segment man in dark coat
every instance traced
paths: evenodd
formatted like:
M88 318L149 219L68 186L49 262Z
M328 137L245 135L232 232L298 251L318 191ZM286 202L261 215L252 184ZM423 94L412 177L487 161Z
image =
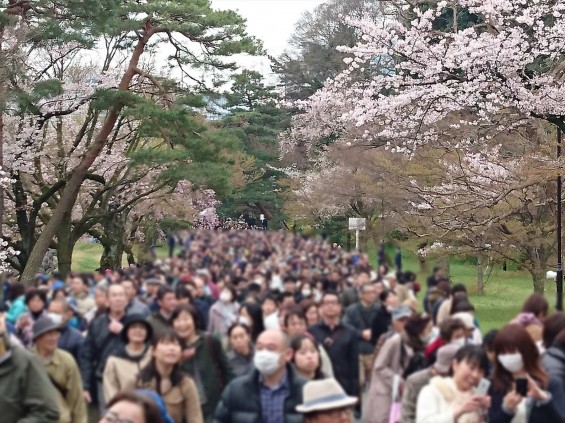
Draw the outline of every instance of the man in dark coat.
M252 373L235 379L225 389L215 414L214 423L254 423L258 422L277 423L303 423L303 416L296 411L296 407L302 403L303 386L307 382L299 376L289 363L292 353L288 337L281 330L272 329L264 331L258 338L254 360L256 370Z
M123 285L115 284L108 287L108 300L109 310L105 312L93 320L89 328L85 343L79 362L83 383L84 395L88 404L92 401L91 394L91 389L95 389L98 405L101 412L103 412L105 405L105 400L103 394L103 389L102 378L107 359L121 349L123 342L120 335L126 314L127 299Z
M377 287L369 282L362 285L360 289L360 301L348 307L345 313L343 321L357 330L359 341L360 386L363 387L369 381L372 370L373 358L373 354L376 342L373 342L371 332L372 324L380 309L380 305L377 301Z
M341 315L341 305L339 299L338 294L334 292L325 292L321 301L321 310L322 321L310 327L308 332L313 335L317 342L324 346L331 360L335 378L344 389L348 395L359 397L359 340L357 331L352 327L340 321Z

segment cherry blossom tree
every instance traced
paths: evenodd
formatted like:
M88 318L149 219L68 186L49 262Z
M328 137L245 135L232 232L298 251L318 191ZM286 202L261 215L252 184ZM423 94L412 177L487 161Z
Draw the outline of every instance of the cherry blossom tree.
M316 164L323 162L335 148L368 149L383 147L389 151L406 154L398 159L404 175L392 172L389 181L405 191L412 206L405 214L408 221L402 226L422 235L427 230L430 239L481 252L487 244L491 252L497 249L500 256L517 260L531 272L536 291L543 291L542 274L553 252L553 207L551 179L562 171L561 164L551 159L556 127L565 129L564 97L565 2L526 0L520 2L455 0L424 2L394 2L401 5L395 18L380 21L343 17L348 23L362 32L362 40L354 47L343 47L339 50L350 55L345 60L348 67L305 102L297 103L305 112L294 119L293 130L282 138L283 151L305 147ZM545 137L538 137L529 129L541 127ZM404 216L401 210L392 210L391 215ZM429 168L418 171L426 159Z
M388 146L399 151L412 151L417 147L431 143L460 148L467 145L492 139L494 132L512 128L532 117L543 119L565 129L564 77L565 65L562 59L565 48L565 2L549 0L527 0L519 2L488 0L455 0L434 2L416 3L413 7L407 2L405 7L412 10L415 19L407 23L400 17L379 22L367 19L348 19L349 23L363 32L362 41L354 47L340 48L351 56L345 59L350 66L302 105L307 113L296 118L293 137L286 139L290 146L298 142L317 143L321 138L372 146ZM476 17L468 28L454 26L448 30L437 30L437 21L447 9L464 10ZM461 123L476 126L475 136L463 139L456 134ZM376 70L371 66L377 58L389 58L389 66ZM359 70L366 70L372 77L359 78Z
M235 67L228 57L241 52L256 53L258 44L245 33L245 21L232 11L214 11L207 0L187 1L169 1L139 5L107 4L108 10L116 12L107 14L105 23L99 13L100 7L81 7L81 27L96 27L90 45L82 43L83 48L91 47L104 34L109 52L103 66L107 71L110 67L118 69L116 87L94 87L95 95L91 98L87 112L93 117L84 121L82 139L86 141L77 148L78 160L67 169L66 177L52 194L56 194L56 203L51 214L46 219L40 235L34 242L22 276L22 280L30 280L62 223L70 218L84 181L88 178L91 169L117 132L124 115L132 116L145 109L152 119L165 120L163 113L157 114L156 104L149 101L143 93L135 90L142 81L148 81L165 97L168 92L175 90L189 94L195 91L194 85L201 87L206 83L196 77L196 69L229 71ZM40 145L41 132L49 122L72 113L88 103L72 96L72 89L62 90L63 99L53 95L60 84L45 84L52 89L47 97L41 95L30 103L36 106L46 97L47 102L40 104L47 110L26 110L36 117L29 125L24 118L24 125L18 128L23 143ZM142 58L144 51L164 42L172 46L172 53L168 59L170 65L176 67L180 78L165 80L144 68ZM17 16L23 22L35 22L36 15L53 19L63 16L72 17L80 8L66 10L56 14L51 8L31 7L28 1L11 4L4 10L6 15ZM170 131L176 129L175 120L183 119L180 102L167 117ZM166 130L164 125L160 127L162 138L166 140L168 136L179 136ZM54 42L44 43L53 48L56 38L48 31L42 35ZM69 19L66 23L70 33L78 22ZM18 153L23 155L27 150L20 146ZM63 105L74 110L68 113L63 109ZM190 102L184 100L184 110Z
M9 263L11 259L19 254L20 252L11 247L7 241L0 237L0 273L4 272L9 269ZM11 182L8 173L4 171L0 167L0 186L4 189L9 186Z

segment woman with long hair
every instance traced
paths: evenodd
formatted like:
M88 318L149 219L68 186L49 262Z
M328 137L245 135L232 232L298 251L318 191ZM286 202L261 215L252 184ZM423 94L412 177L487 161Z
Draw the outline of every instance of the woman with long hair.
M422 369L414 367L416 353L424 363L423 353L432 335L432 323L430 315L414 314L408 319L402 332L394 335L387 339L379 351L374 364L367 400L367 404L364 411L364 421L371 423L389 423L389 413L393 400L393 387L395 379L401 381L407 377L407 370L415 371Z
M260 305L255 303L249 303L245 302L240 309L238 322L246 325L250 328L251 334L251 338L252 342L256 342L258 337L265 329L262 315L262 311Z
M302 334L292 338L290 344L293 354L292 362L298 374L307 380L311 380L324 379L324 375L321 369L321 360L319 347L311 335L307 334Z
M134 387L152 390L162 397L169 413L175 423L203 423L203 418L201 413L199 396L194 381L182 372L180 365L182 351L181 342L172 331L168 331L154 341L151 361L140 373Z
M484 421L483 414L490 404L490 398L484 394L476 395L475 390L480 381L485 377L488 369L488 358L480 346L467 345L457 351L453 360L451 368L451 376L447 377L437 376L431 379L430 383L422 389L418 397L416 413L416 423L456 422L461 423L478 423Z
M198 330L198 313L195 307L188 305L180 305L172 312L171 322L176 334L181 339L182 352L181 369L193 378L197 386L202 408L202 413L207 421L211 421L215 410L220 400L222 391L233 378L233 372L225 354L219 339L211 335Z
M546 373L541 364L539 351L529 333L519 324L510 324L498 331L494 343L494 351L496 356L491 388L492 406L489 411L489 422L493 423L506 422L525 422L530 423L561 422L565 421L565 395L561 382L552 376Z

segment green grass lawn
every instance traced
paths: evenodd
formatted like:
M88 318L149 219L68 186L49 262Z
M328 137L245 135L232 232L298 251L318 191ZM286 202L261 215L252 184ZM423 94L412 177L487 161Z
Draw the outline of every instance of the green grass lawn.
M100 259L103 249L101 244L78 243L73 251L72 266L72 271L83 272L91 272L98 268L100 264ZM156 249L157 256L164 259L168 254L165 246L157 246ZM127 262L125 254L124 254L122 262L124 266L127 266Z
M527 272L515 270L502 271L502 265L496 264L485 286L486 295L482 296L476 295L476 267L471 263L456 259L450 259L450 266L451 278L454 283L464 283L468 288L471 300L475 307L477 316L483 333L493 328L498 328L504 325L516 315L520 309L523 302L533 290L531 277ZM73 256L73 271L92 271L98 267L102 249L101 244L77 244ZM410 243L403 250L403 265L405 270L411 270L418 273L418 279L425 290L427 273L420 273L419 263L414 253L410 252ZM555 305L555 284L547 280L546 287L546 296L551 306ZM165 257L167 253L165 247L157 247L157 253L158 257ZM371 258L374 265L375 257L374 248L371 248ZM430 270L434 267L435 262L431 261L427 264Z
M517 270L512 270L512 265L508 271L503 271L501 264L495 264L489 278L485 285L485 296L476 295L477 271L475 264L453 257L450 261L450 275L453 283L462 283L466 285L472 302L476 309L476 315L481 327L483 334L491 329L502 327L517 315L524 301L533 291L532 278L528 272ZM417 273L419 282L425 291L427 277L436 264L433 260L428 263L429 273L420 273L420 264L415 254L410 250L414 243L407 243L403 251L403 270L411 270ZM555 284L548 280L546 284L546 298L553 309L555 302ZM376 262L376 256L371 247L371 262ZM423 298L424 292L419 297Z

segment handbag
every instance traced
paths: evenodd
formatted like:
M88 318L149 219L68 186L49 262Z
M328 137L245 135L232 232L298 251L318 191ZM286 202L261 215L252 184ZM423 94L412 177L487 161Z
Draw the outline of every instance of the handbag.
M393 402L392 403L389 415L389 423L396 423L400 422L401 414L401 402L400 387L401 379L400 375L393 375L392 392L392 398Z
M393 401L392 405L391 406L389 417L389 423L399 423L401 418L401 407L402 403L399 401Z

